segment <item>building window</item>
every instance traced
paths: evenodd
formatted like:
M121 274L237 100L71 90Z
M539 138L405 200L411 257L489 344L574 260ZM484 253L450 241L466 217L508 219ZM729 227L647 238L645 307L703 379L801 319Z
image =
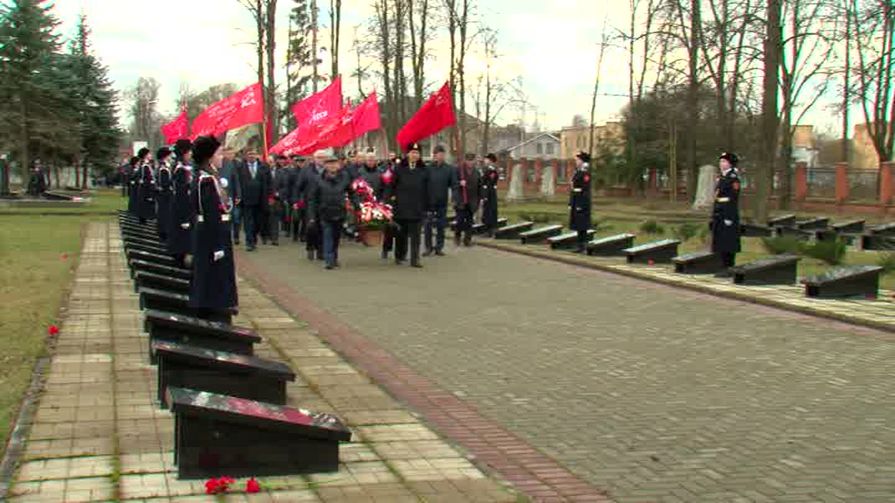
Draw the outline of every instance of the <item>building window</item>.
M547 143L546 146L546 154L551 155L555 154L554 153L554 144L552 143Z
M542 143L538 142L536 146L537 154L543 154L543 147Z
M557 184L563 184L567 182L566 167L565 163L561 162L557 165L556 174L557 174L556 179Z
M533 164L534 163L529 163L529 165L527 169L527 182L532 183L536 182L536 170Z

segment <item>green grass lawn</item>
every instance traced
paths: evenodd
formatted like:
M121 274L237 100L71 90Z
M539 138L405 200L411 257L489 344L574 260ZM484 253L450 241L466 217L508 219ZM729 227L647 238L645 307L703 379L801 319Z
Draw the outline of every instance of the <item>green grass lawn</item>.
M57 323L59 308L69 290L80 251L84 224L91 220L105 219L123 204L124 199L114 192L105 191L97 194L93 201L77 212L66 209L65 215L41 215L38 208L29 208L25 215L0 211L0 345L3 349L0 359L0 432L4 449L14 416L18 413L21 398L30 380L33 366L37 358L46 353L47 326Z

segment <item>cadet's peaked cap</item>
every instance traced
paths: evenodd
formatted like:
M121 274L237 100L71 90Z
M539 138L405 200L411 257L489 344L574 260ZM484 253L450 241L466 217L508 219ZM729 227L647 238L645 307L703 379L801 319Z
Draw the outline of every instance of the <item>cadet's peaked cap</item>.
M174 152L179 156L181 156L188 152L192 150L192 142L188 139L178 139L175 143L174 148Z
M581 161L585 163L589 163L591 159L590 155L584 151L580 151L576 154L576 158L580 159Z
M156 157L159 161L167 157L171 154L171 150L167 147L162 147L157 150Z
M419 145L416 141L412 143L408 144L406 150L407 152L414 151L420 152L421 150Z
M221 143L213 136L199 136L193 144L193 159L197 164L201 164L211 158L221 145Z
M738 162L738 157L735 153L729 152L724 152L719 156L719 160L723 159L728 161L731 165L736 166Z

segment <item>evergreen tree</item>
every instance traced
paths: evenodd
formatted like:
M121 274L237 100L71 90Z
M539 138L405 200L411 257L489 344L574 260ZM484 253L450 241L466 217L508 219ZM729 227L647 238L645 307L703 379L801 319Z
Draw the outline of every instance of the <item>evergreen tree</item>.
M52 6L41 0L12 0L0 13L0 142L18 158L22 175L26 176L32 153L44 151L52 156L54 148L50 142L57 136L55 129L67 123L64 116L66 111L58 108L66 99L54 78L59 77L53 66L59 62L55 56L59 48L59 37L55 32L58 22L51 13Z

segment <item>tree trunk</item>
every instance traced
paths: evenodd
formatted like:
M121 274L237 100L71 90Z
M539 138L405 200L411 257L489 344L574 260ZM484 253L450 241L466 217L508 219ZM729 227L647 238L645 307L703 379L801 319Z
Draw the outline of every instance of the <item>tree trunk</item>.
M850 94L850 77L851 57L850 53L851 47L851 15L849 7L845 6L846 12L845 45L844 78L843 76L842 116L841 147L841 162L849 162L849 141L848 137L849 119L849 108L851 103Z
M313 93L318 93L318 81L319 77L318 66L319 62L318 47L318 30L319 26L318 21L318 11L317 0L312 0L311 8L312 40L312 89Z
M689 66L687 102L687 127L685 160L687 172L687 194L691 199L695 196L697 179L696 142L696 135L699 119L698 101L699 85L698 65L699 35L701 24L701 5L700 0L691 0L691 16L689 49ZM677 186L670 189L676 191Z
M330 0L330 15L331 25L330 34L331 56L331 65L332 75L331 80L334 80L339 74L339 57L340 35L341 13L341 0Z
M592 158L594 154L594 144L595 140L594 136L595 130L595 115L596 105L600 82L601 71L605 46L609 40L604 36L600 46L597 62L595 80L590 113L590 125L589 134L588 153ZM605 22L603 32L606 33L605 26Z
M766 31L763 50L764 64L761 135L762 139L762 155L755 179L756 197L753 203L753 214L756 222L767 222L769 198L773 182L774 167L776 164L779 141L778 95L779 87L778 83L782 46L781 12L782 0L766 0Z
M88 166L88 162L82 159L81 163L82 171L82 175L81 179L82 183L81 189L88 189L88 173L89 171Z
M458 57L458 62L456 70L459 76L459 86L460 104L458 122L460 133L458 155L462 158L466 150L466 106L465 69L464 69L467 44L469 0L462 0L463 11L459 22L460 40L460 49Z
M267 119L265 127L269 124L269 137L266 138L268 145L272 145L277 142L279 135L279 125L276 94L275 69L276 23L276 16L277 0L267 0L265 29L267 62L266 60L267 72L266 101Z
M456 0L445 0L445 4L448 11L448 26L450 46L450 59L449 82L449 86L451 90L452 99L455 115L457 110L456 87L456 30L457 26L456 7ZM458 127L454 126L452 129L452 137L454 146L459 145Z

